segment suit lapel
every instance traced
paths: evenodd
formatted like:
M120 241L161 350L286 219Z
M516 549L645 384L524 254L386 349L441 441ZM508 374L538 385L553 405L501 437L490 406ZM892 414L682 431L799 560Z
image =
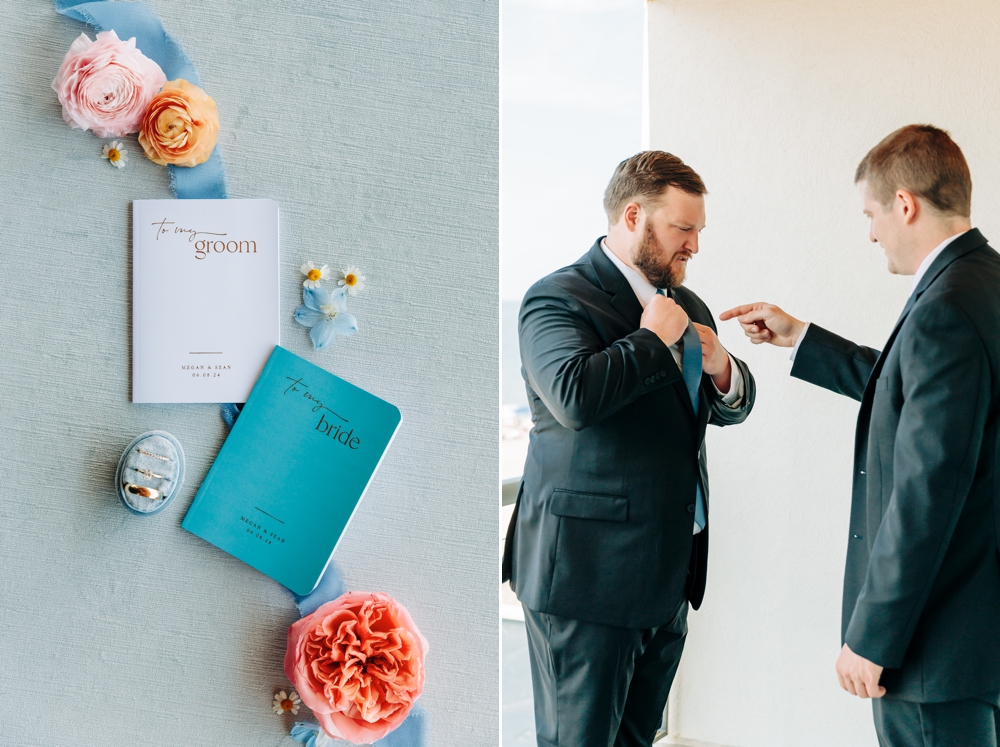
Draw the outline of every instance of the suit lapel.
M633 330L638 329L643 309L631 286L620 271L606 255L601 247L602 237L597 240L588 253L588 258L594 269L603 290L612 295L611 304Z
M933 262L926 272L912 295L918 298L951 263L972 251L987 244L987 240L978 229L973 228L952 241Z
M603 290L612 295L611 304L628 324L631 330L637 330L640 324L643 308L631 286L620 271L606 255L601 247L602 235L588 251L588 259L594 269ZM693 419L697 419L691 400L682 377L672 385ZM699 413L707 407L699 387ZM689 311L671 291L667 293L690 315Z
M866 384L866 388L863 397L863 401L868 399L876 381L879 376L889 352L900 330L903 323L914 304L917 298L917 294L913 293L909 298L904 308L879 356Z
M623 285L611 300L613 306L629 324L632 329L638 329L640 324L643 309L632 288L627 282L623 280Z
M879 377L887 356L907 316L921 296L949 265L966 254L986 244L987 240L978 229L974 228L952 241L934 261L925 273L920 282L911 294L869 377L863 397L863 402L870 401L875 382Z

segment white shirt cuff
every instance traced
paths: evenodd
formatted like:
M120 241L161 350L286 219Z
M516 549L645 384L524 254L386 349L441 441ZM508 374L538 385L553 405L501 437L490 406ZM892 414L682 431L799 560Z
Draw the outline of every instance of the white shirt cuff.
M713 385L718 393L722 396L722 404L731 407L736 407L741 403L744 395L744 384L742 374L734 359L729 355L731 366L731 375L730 386L728 392L724 394L715 384L713 378Z
M811 322L806 322L804 327L798 338L790 356L790 360L794 362L799 348L804 338L807 333L810 326Z

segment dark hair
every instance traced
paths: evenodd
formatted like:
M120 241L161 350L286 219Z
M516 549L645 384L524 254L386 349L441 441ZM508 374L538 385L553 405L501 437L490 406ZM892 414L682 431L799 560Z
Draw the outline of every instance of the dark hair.
M704 183L698 174L677 157L664 151L643 151L619 163L605 191L604 206L610 224L617 223L626 205L634 200L645 207L659 199L668 187L672 186L690 194L703 195L707 193Z
M855 175L855 183L866 180L872 195L883 207L891 204L897 191L902 189L926 200L939 212L966 217L970 216L972 184L968 165L960 149L947 132L929 125L910 125L899 129L887 136L867 154L858 166Z

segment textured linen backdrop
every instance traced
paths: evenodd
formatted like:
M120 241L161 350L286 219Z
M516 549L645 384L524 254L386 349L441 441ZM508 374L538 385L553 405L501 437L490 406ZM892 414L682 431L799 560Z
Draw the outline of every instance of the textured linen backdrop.
M401 3L232 0L216 3L146 0L201 70L202 85L218 102L230 197L273 197L281 208L281 333L283 346L397 405L404 415L401 428L335 556L348 588L388 592L406 605L431 644L423 705L433 717L430 745L465 747L498 743L497 446L498 338L498 2L423 0ZM180 522L226 435L217 405L135 405L130 402L131 310L130 199L171 197L167 171L145 160L134 136L125 137L130 162L119 172L100 157L103 140L64 125L51 81L72 40L88 27L58 15L47 0L11 3L0 36L0 413L0 745L288 745L292 717L278 717L269 710L273 692L289 688L282 671L286 628L297 616L289 595L273 581L180 528ZM165 429L180 439L189 461L186 485L167 511L152 517L134 517L119 504L112 483L119 454L136 434ZM302 297L298 265L309 259L339 267L356 263L367 277L367 288L350 303L362 331L317 354L291 313Z

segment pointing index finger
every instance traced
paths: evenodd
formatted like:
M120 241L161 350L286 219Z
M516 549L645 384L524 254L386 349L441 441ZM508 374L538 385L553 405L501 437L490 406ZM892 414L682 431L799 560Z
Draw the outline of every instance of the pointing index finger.
M721 313L719 318L723 321L726 321L736 317L744 315L753 311L757 308L758 304L745 304L726 311Z

